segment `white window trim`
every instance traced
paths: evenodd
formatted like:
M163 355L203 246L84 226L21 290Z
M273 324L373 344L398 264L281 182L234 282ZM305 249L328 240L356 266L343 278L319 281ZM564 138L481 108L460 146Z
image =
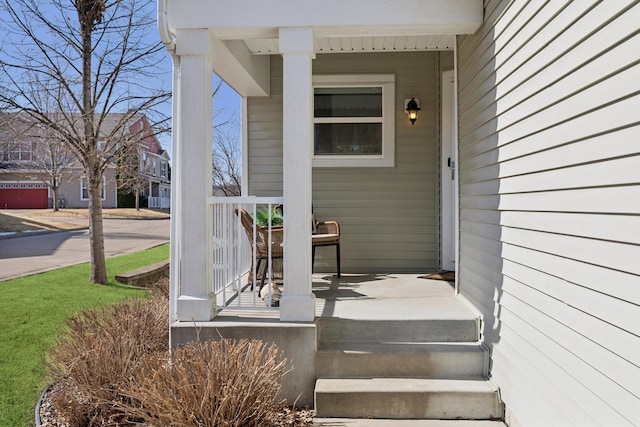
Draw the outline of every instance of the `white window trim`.
M84 196L83 198L83 189L85 188L82 184L86 182L87 196L88 194L88 182L86 177L82 176L80 180L80 200L83 201L88 201L89 197L85 198ZM106 178L107 177L103 176L102 181L102 200L105 201L106 199Z
M312 156L313 167L393 167L395 163L395 74L376 74L354 75L313 75L313 88L326 87L359 87L378 86L382 88L382 155L330 155ZM325 123L329 122L336 123L343 121L352 122L353 119L333 118L329 121L325 118L314 118L314 123ZM358 118L358 122L362 123L371 122L379 122L379 119L363 118Z

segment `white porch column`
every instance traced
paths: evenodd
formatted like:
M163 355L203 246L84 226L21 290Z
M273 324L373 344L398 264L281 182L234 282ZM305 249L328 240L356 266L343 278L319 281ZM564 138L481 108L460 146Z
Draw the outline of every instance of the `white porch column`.
M176 231L179 241L174 243L178 252L179 276L171 276L180 281L177 302L177 321L207 321L212 319L216 314L215 297L211 294L212 264L211 248L212 230L212 220L207 197L211 195L212 141L212 71L211 44L208 30L201 30L178 30L176 36L176 53L179 57L179 72L177 116L178 123L174 128L177 133L176 145L178 149L177 163L174 173L180 177L176 182L176 189L179 193L176 198L179 204L178 215L171 218L177 222Z
M284 294L280 302L280 321L313 321L315 317L315 297L312 292L311 273L311 231L312 178L313 106L312 79L312 60L315 56L313 32L311 28L279 28L279 46L283 59L283 185L285 225L284 230Z

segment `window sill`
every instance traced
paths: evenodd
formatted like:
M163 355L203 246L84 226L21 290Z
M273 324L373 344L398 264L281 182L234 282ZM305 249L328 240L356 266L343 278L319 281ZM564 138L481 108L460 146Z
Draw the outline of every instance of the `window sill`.
M391 167L395 166L394 157L393 155L371 156L357 156L351 155L347 156L335 155L324 155L322 156L313 156L312 163L313 167Z

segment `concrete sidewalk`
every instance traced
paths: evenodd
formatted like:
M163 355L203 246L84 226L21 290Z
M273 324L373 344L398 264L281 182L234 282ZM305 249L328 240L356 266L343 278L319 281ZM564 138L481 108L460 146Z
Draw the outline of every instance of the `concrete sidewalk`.
M359 419L337 418L314 418L313 426L320 427L506 427L506 424L501 421L491 421L457 420L411 420L389 419Z
M90 261L89 231L85 228L67 231L48 232L29 234L23 237L16 237L8 239L0 239L0 281L38 273ZM104 218L105 253L107 257L138 251L169 242L170 219L112 219ZM79 219L77 224L82 227Z

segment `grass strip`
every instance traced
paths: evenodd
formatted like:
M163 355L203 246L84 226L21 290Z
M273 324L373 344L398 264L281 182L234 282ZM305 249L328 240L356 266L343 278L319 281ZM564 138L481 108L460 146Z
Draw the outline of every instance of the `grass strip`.
M164 260L169 257L169 245L165 244L148 250L106 259L109 282L107 286L89 284L90 267L88 263L59 269L31 276L0 282L0 427L31 426L33 421L33 410L40 394L47 381L45 370L45 357L48 350L68 319L75 313L81 310L101 305L111 304L127 298L145 297L146 291L118 284L114 279L115 275Z

